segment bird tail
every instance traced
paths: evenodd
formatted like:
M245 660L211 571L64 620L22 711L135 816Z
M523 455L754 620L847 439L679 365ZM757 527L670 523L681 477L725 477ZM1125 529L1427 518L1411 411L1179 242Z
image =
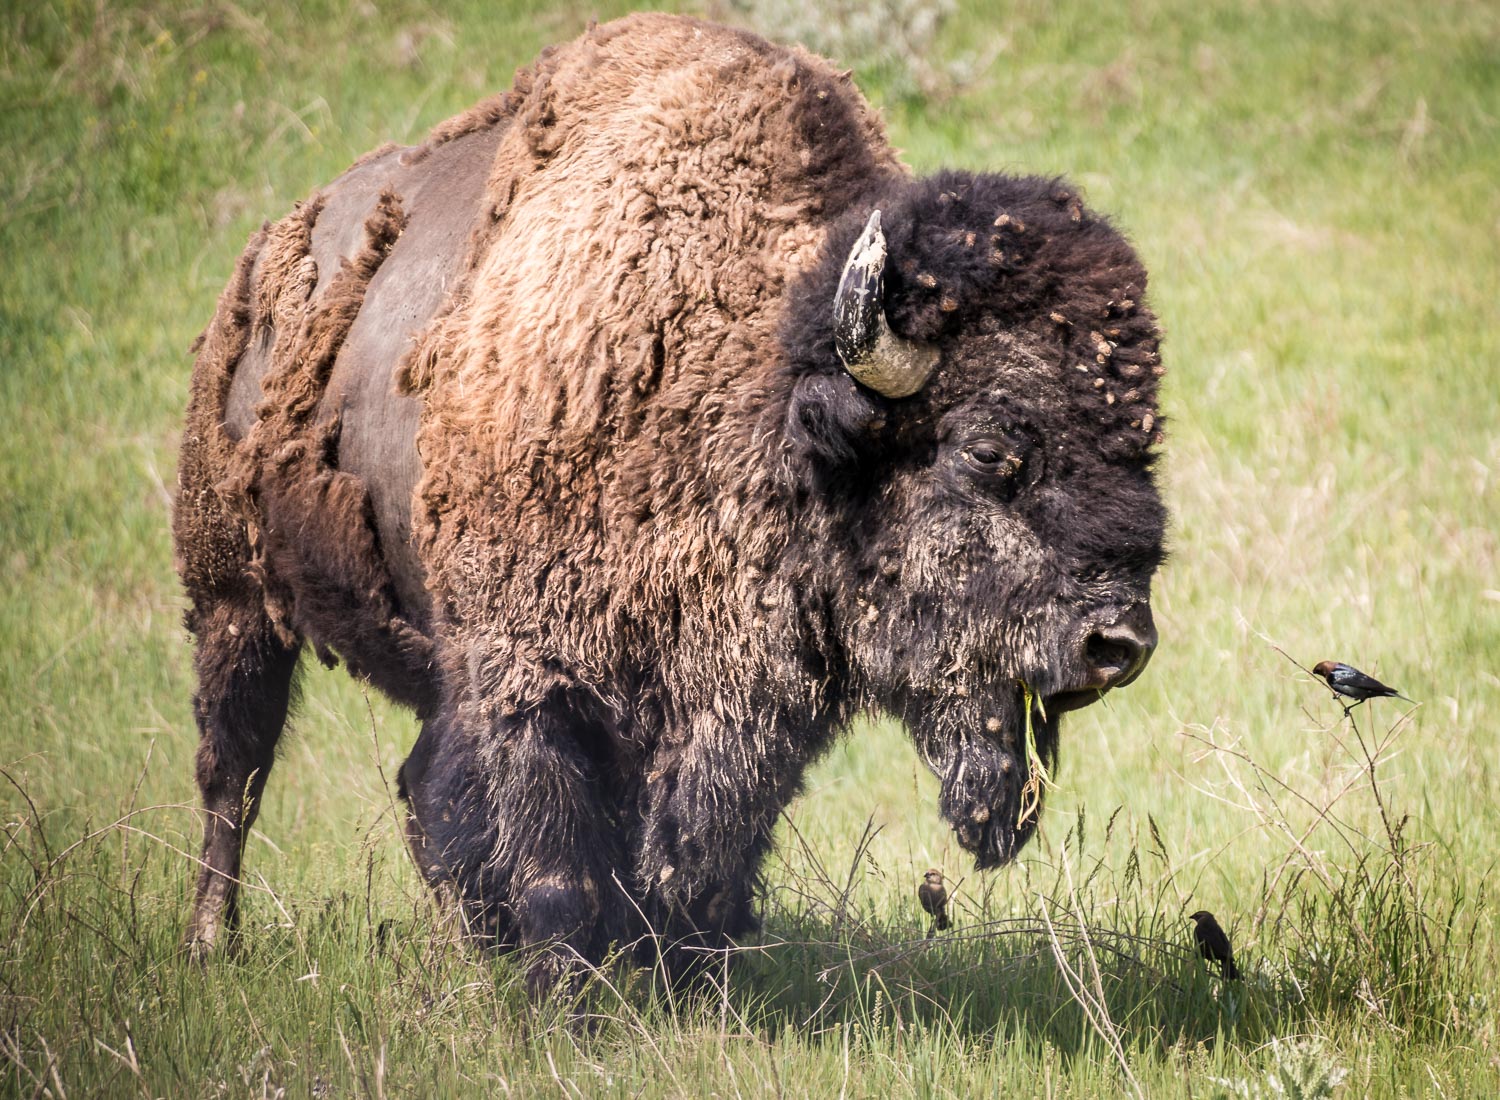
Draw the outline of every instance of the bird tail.
M1399 692L1393 691L1392 693L1395 697L1416 705L1420 705L1417 701Z
M951 921L945 912L937 915L934 921L935 926L938 931L947 931L951 926Z
M1241 972L1232 958L1227 958L1223 959L1222 976L1225 980L1240 980L1241 976Z

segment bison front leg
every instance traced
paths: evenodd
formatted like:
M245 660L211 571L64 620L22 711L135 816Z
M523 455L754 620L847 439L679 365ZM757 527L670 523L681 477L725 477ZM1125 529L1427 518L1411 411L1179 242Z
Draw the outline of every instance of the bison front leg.
M800 734L784 726L733 727L700 719L689 739L668 739L649 772L639 878L652 891L651 917L663 941L664 958L676 982L700 973L713 950L722 949L758 926L752 911L753 883L777 818L800 781L806 763L826 741L826 730Z
M562 704L499 720L491 733L477 738L460 731L456 723L430 720L400 775L412 814L407 836L419 866L434 886L455 888L473 929L498 943L534 952L526 980L533 996L544 995L585 966L598 965L612 944L628 939L630 905L618 885L623 847L615 819L600 797L595 764L582 749L587 732Z
M485 944L510 944L515 932L502 885L496 881L493 863L498 828L491 806L489 786L470 739L464 738L449 715L441 712L424 720L418 740L398 773L398 793L407 802L406 839L416 866L445 906L452 904L461 913L466 931Z
M597 766L581 748L590 740L589 732L560 704L506 722L495 747L492 794L498 830L495 860L507 873L520 946L538 952L528 971L528 986L534 995L545 993L577 970L578 963L597 966L611 946L628 938L628 903L620 885L623 850L620 830L599 792Z
M655 950L655 958L644 954L642 961L658 961L673 987L686 988L705 977L717 974L724 961L723 951L761 927L753 909L754 886L760 860L767 844L756 846L737 870L724 879L707 883L692 897L655 897L650 908L650 919L657 936L642 946Z

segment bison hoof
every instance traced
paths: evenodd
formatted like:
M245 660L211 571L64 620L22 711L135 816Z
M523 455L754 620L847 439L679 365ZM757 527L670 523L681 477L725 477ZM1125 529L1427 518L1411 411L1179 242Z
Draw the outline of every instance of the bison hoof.
M191 927L184 936L180 950L183 956L191 963L201 966L205 965L215 956L223 953L218 942L218 927Z
M540 948L528 967L525 980L528 998L536 1003L555 997L573 998L580 992L587 973L592 969L584 959L566 946Z

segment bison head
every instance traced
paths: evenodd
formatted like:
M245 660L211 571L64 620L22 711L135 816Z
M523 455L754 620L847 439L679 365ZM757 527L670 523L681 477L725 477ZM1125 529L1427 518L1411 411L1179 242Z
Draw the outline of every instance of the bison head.
M941 810L982 868L1007 861L1029 837L1040 811L1036 765L1056 760L1059 717L1138 677L1157 643L1149 602L1151 578L1163 558L1165 512L1153 480L1159 333L1143 298L1147 276L1128 243L1059 181L952 173L899 184L837 223L818 269L807 274L786 333L795 379L787 409L787 428L824 533L825 606L831 638L860 706L901 716L942 786Z

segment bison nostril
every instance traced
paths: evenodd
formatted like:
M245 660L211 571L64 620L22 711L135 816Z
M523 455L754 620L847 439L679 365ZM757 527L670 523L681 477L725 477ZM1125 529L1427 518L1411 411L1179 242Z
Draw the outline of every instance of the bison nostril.
M1131 639L1096 632L1090 635L1085 644L1084 656L1089 668L1099 672L1117 671L1122 672L1133 669L1142 652L1142 648Z
M1148 607L1138 607L1111 624L1097 628L1084 641L1083 657L1087 670L1105 687L1121 686L1133 680L1146 665L1157 643L1157 635Z

